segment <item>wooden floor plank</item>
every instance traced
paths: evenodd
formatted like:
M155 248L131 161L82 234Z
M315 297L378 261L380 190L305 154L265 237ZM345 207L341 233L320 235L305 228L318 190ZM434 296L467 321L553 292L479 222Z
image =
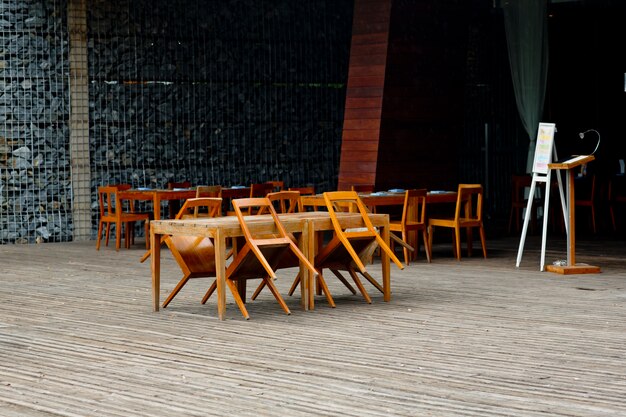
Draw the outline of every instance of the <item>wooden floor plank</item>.
M205 279L192 280L166 309L151 312L150 265L137 262L143 251L140 242L133 249L116 252L108 247L95 252L94 242L0 247L0 262L3 266L0 294L0 416L147 416L268 415L313 416L626 416L626 245L620 240L577 242L577 260L601 266L602 274L564 276L538 271L539 242L530 236L520 269L514 267L518 241L512 238L490 241L488 260L476 257L453 260L449 245L437 245L431 265L421 259L401 271L392 266L392 301L386 304L377 290L365 283L373 302L370 306L332 277L327 280L338 306L332 310L320 296L313 312L301 311L298 297L285 297L293 315L286 316L267 290L248 306L252 320L244 321L229 294L226 321L218 321L215 298L203 306L198 302L212 281ZM162 270L162 301L182 275L165 249ZM553 240L546 257L549 263L564 256L564 240ZM277 286L285 294L295 275L295 270L280 271ZM380 280L378 263L367 267Z

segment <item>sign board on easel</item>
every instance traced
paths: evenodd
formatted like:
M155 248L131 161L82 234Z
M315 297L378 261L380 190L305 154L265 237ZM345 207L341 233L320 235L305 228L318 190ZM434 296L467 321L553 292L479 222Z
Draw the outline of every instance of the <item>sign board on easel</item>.
M549 208L551 176L551 171L548 166L553 160L557 160L556 148L554 144L554 135L556 131L556 127L554 123L540 123L538 129L533 165L533 176L528 201L516 263L516 268L520 265L531 211L537 183L545 183L546 187L543 217L542 246L540 266L540 271L544 271L545 259L545 253L547 229L547 215ZM565 210L565 199L560 175L557 174L560 196L563 209L564 221L567 217Z

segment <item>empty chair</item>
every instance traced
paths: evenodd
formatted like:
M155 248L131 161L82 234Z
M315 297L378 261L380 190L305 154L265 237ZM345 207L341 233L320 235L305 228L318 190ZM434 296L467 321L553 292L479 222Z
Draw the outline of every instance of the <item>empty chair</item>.
M339 271L347 271L367 303L371 303L371 299L356 273L358 271L373 285L383 293L383 287L372 278L365 268L362 258L368 254L368 248L375 243L382 249L399 268L403 270L403 265L380 236L369 219L367 210L359 198L356 192L351 191L324 192L324 197L334 231L334 235L328 244L323 246L315 258L314 264L319 274L318 281L326 295L330 305L334 307L334 302L329 292L322 273L323 269L330 269L345 286L355 294L356 292ZM343 206L347 205L355 207L351 211L360 215L364 226L357 229L348 229L343 226L335 208L337 203Z
M527 207L529 196L526 195L526 190L531 188L532 178L530 175L512 175L511 192L511 207L508 228L508 233L510 234L512 230L513 222L515 222L516 232L520 232L520 225L522 217L522 214ZM530 221L531 232L535 229L537 218L538 209L541 203L539 199L535 196L533 197L532 211ZM538 185L542 183L537 183Z
M595 235L596 231L595 203L596 175L594 174L576 180L575 202L576 210L579 207L585 207L590 209L592 231Z
M267 197L274 205L274 207L278 213L287 213L302 212L302 206L300 198L300 193L296 191L279 191L281 192L268 193Z
M250 198L260 198L264 197L269 193L273 191L273 187L274 187L272 183L258 183L256 184L251 184L250 187Z
M429 225L429 245L432 251L432 243L435 227L444 227L454 229L453 245L455 256L460 262L461 256L461 247L460 230L464 227L467 231L467 244L468 256L471 256L472 242L471 228L478 227L479 229L484 259L487 257L484 228L482 218L483 187L479 184L459 184L456 207L454 217L450 218L430 218L428 223Z
M183 277L181 279L163 303L164 309L191 278L216 277L215 254L213 242L209 238L202 236L192 236L178 235L176 236L163 236L161 240L165 242L183 273ZM196 198L186 200L176 216L176 219L182 219L190 217L195 217L194 213L199 208L204 208L208 216L216 217L221 209L222 198Z
M244 317L248 320L249 316L244 303L245 293L240 294L239 287L245 292L245 281L251 279L263 279L283 310L290 315L290 311L273 282L276 277L275 270L281 267L285 257L289 255L295 255L302 264L316 275L314 267L301 252L287 233L280 222L271 202L266 198L233 199L233 205L245 239L245 244L238 250L237 254L226 270L226 283L231 291L236 302ZM274 230L270 233L263 233L253 232L248 226L244 213L252 209L253 212L270 214L274 222ZM202 301L206 302L217 287L214 283L206 293Z
M283 191L284 187L284 181L267 181L266 183L271 185L271 187L272 187L270 192L276 192Z
M298 191L302 197L303 194L304 195L315 195L315 187L313 186L306 186L304 187L291 187L287 190L292 191Z
M277 213L293 213L302 211L302 207L299 192L295 191L281 191L267 194L267 198L273 205ZM283 268L298 266L298 259L293 256L291 258L287 256L280 266ZM259 284L259 285L251 297L252 300L256 299L260 292L265 286L265 280ZM295 244L296 239L292 234L288 234ZM293 291L290 291L289 295L292 295Z
M626 206L626 193L623 187L624 182L613 179L609 184L608 196L610 212L611 219L613 231L616 232L617 230L617 225L615 213L616 209L619 205ZM621 211L623 214L624 210ZM620 184L622 186L620 189Z
M132 204L131 211L125 211L120 200L119 195L120 188L125 189L124 185L120 186L102 186L98 188L98 196L100 216L97 236L96 249L99 250L100 246L101 237L104 225L106 224L105 241L105 245L108 246L109 238L110 225L115 223L116 241L116 251L119 251L121 244L122 228L124 227L125 231L125 247L130 248L131 239L133 235L131 230L135 222L140 221L145 221L146 243L146 247L148 247L149 214L145 213L136 213L132 211Z
M417 252L419 248L419 232L422 232L423 241L428 262L431 262L431 253L428 239L426 219L426 205L427 189L406 190L401 220L399 221L390 221L390 231L401 233L402 239L405 243L409 243L410 234L415 234L415 251ZM405 263L409 265L410 258L409 249L403 245Z
M180 208L180 202L177 200L169 200L168 202L169 214L169 218L174 218L179 210ZM182 189L190 188L192 184L188 181L181 182L167 182L167 190L172 190L181 188Z
M208 186L204 185L200 185L196 187L196 198L208 197L209 198L221 198L221 191L222 187L219 185L214 185ZM195 208L195 216L202 215L202 208ZM222 216L222 210L221 207L217 215L218 216Z

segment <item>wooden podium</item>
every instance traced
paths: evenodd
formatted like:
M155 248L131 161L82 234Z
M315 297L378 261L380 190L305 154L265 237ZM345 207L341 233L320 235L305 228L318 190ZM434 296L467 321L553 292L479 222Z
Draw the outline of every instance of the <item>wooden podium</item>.
M568 238L567 249L567 265L547 265L546 270L552 272L562 274L579 274L600 273L600 267L583 264L576 264L575 253L575 192L574 185L575 177L574 168L594 160L596 158L592 155L583 155L570 158L564 161L560 161L548 164L548 169L559 170L568 170L567 181L567 231Z

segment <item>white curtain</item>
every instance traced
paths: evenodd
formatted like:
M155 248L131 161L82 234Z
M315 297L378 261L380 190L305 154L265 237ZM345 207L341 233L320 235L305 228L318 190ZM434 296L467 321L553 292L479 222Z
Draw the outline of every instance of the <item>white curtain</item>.
M531 173L539 121L542 115L546 86L548 62L547 0L503 0L502 4L510 65L517 106L523 125L530 139L527 161L527 171Z

